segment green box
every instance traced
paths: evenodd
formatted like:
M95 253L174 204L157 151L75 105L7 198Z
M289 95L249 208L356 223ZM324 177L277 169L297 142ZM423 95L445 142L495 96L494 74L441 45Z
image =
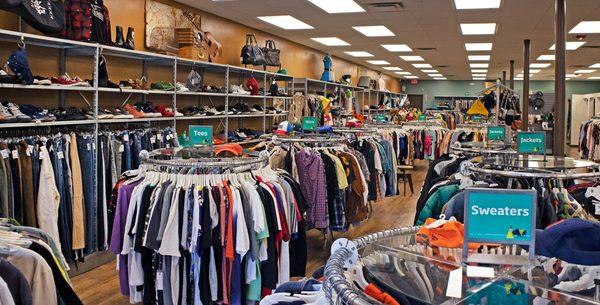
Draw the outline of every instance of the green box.
M517 150L519 154L545 155L546 151L546 143L545 139L546 135L545 132L519 132L517 135Z
M318 122L316 117L303 117L302 120L302 127L303 131L316 131L316 130L318 126Z
M213 145L213 126L190 125L189 128L190 144L193 146L198 146Z
M387 121L386 116L382 114L380 114L376 116L376 122L380 123L385 122Z
M505 141L506 134L506 130L504 126L489 126L487 129L487 135L488 141Z
M418 120L421 121L425 121L426 120L426 116L424 114L420 114L422 115L419 115Z

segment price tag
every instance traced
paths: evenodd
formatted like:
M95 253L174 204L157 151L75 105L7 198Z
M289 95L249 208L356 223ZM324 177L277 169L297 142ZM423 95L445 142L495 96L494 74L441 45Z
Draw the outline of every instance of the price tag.
M3 149L5 150L0 151L1 154L3 159L5 159L9 158L9 150L7 149Z
M151 144L155 144L156 142L156 136L152 136L150 139Z
M162 142L163 141L163 137L162 133L158 133L160 134L157 134L157 139Z
M31 156L32 153L34 148L33 145L28 145L27 148L26 152L27 156Z
M124 136L123 134L123 140L124 142L128 142L129 140L129 135L125 134Z
M58 151L57 153L57 157L60 159L64 159L64 153L62 151Z
M94 150L96 150L96 145L94 141L92 144L93 151Z
M118 151L122 153L123 151L124 153L124 145L120 145L118 149Z
M42 160L46 159L47 157L47 152L45 151L40 151L39 159Z
M12 158L14 159L18 159L19 157L19 155L18 150L13 150L12 153Z
M164 289L163 272L161 271L157 271L156 276L156 289L161 291Z
M89 143L88 142L86 146L88 151L92 150L91 149L91 144Z
M595 213L593 214L597 215L600 215L600 202L596 202L595 205Z

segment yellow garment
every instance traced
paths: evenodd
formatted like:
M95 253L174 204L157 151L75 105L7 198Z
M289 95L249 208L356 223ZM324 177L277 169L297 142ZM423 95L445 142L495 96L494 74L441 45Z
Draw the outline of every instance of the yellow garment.
M470 108L467 112L468 115L477 115L488 116L489 114L488 110L485 107L481 100L477 99Z
M338 157L334 155L329 152L324 152L329 156L330 156L333 161L335 162L336 174L338 182L338 187L341 191L342 190L346 189L349 185L345 171L345 170L341 161Z

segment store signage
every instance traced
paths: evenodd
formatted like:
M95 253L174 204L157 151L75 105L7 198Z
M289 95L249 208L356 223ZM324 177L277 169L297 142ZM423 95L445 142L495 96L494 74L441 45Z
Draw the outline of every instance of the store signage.
M475 122L481 122L482 120L482 116L478 115L473 115L472 117L472 121Z
M316 131L318 124L317 118L313 117L303 117L302 120L302 127L303 131Z
M525 154L544 155L546 149L545 132L519 132L517 135L517 150L519 154Z
M504 126L489 126L487 129L487 135L488 141L505 141L506 130Z
M411 85L417 85L418 84L418 80L417 79L413 79L410 81Z
M418 120L421 121L425 121L426 120L426 116L423 114L419 115L419 116Z
M381 123L386 121L386 116L381 114L380 114L376 116L376 122Z
M189 125L190 144L193 146L199 146L212 145L213 143L212 137L213 137L213 126Z
M473 188L465 190L465 240L463 248L463 256L468 257L468 243L490 243L508 245L522 245L530 247L530 258L534 258L535 247L536 213L536 204L537 194L535 190L518 190Z

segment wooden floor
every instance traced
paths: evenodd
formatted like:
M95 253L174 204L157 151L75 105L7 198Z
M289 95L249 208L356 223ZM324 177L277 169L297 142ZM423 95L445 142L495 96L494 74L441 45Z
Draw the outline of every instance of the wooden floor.
M371 218L356 228L351 228L347 233L334 233L334 239L341 238L347 238L351 239L388 229L412 225L415 212L415 207L423 180L426 173L428 162L418 160L413 176L413 180L415 188L415 193L411 195L407 183L407 196L400 196L388 198L381 202L373 204L373 212ZM113 262L73 278L73 283L75 290L85 305L129 305L128 298L120 295L118 275L115 269L115 262ZM325 248L324 237L318 232L314 230L308 233L308 252L307 277L316 269L325 264L329 256L329 248ZM403 191L402 182L399 182L401 191Z

